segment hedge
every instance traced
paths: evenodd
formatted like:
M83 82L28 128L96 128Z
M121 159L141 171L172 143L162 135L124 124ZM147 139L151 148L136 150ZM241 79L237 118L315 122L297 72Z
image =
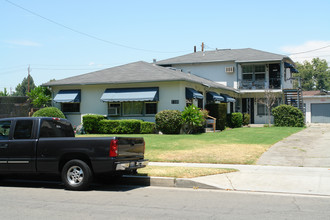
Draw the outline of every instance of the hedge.
M88 114L83 116L83 123L84 129L87 134L94 134L99 133L99 127L98 129L99 123L99 122L105 118L103 115L96 115Z
M288 105L281 105L272 109L272 114L274 117L274 125L278 127L302 127L305 125L304 122L304 115L302 112L302 111L295 107Z
M51 117L64 118L65 120L65 116L62 111L55 107L45 107L47 108L43 108L35 112L32 116L33 117Z
M155 133L155 123L149 122L141 122L141 126L140 130L141 134L151 134Z
M145 134L154 133L155 129L155 123L149 122L144 122L140 120L134 120L136 119L128 120L110 120L104 119L100 121L99 121L98 125L99 129L99 133L104 134Z
M217 119L216 122L216 129L219 130L223 130L225 129L227 113L227 104L225 103L215 103L213 104L207 104L204 108L208 110L210 116L214 117Z

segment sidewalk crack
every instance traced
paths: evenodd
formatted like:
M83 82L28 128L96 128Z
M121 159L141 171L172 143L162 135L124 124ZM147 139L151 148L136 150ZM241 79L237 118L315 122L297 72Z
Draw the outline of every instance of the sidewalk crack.
M236 190L234 186L233 185L232 181L230 179L227 175L226 173L225 175L230 184L232 188L232 190Z

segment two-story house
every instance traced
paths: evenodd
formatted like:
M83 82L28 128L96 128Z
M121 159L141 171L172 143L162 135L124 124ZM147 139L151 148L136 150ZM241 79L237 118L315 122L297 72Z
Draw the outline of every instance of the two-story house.
M194 74L221 84L238 90L240 94L235 103L231 103L231 107L240 112L251 114L251 123L255 123L260 124L267 123L267 109L261 100L265 97L265 93L270 92L275 94L278 98L277 105L284 101L283 90L293 88L292 77L292 73L297 71L294 68L294 62L288 56L276 54L249 48L244 49L224 49L212 51L201 51L156 62L157 65L179 69L184 72Z

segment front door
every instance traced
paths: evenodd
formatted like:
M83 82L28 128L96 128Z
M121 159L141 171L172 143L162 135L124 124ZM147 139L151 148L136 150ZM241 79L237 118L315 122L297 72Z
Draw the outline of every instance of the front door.
M7 163L8 159L8 155L9 139L11 125L11 121L0 121L0 171L7 171L8 169L8 165Z
M269 64L269 88L272 89L281 89L281 83L280 68L280 64Z

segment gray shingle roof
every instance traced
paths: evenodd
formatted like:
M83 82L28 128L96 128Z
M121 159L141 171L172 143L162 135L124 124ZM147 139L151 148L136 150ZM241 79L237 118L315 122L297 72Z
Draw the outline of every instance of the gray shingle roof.
M211 51L198 52L163 60L157 62L158 65L182 64L200 63L215 62L220 62L231 61L240 63L241 62L267 61L279 61L285 59L292 60L288 56L271 53L259 50L248 48L243 49L226 49Z
M124 65L115 67L93 72L72 77L66 78L61 80L57 80L42 84L45 86L73 85L88 85L107 84L136 83L151 82L174 81L185 81L197 83L202 84L209 87L223 89L232 91L236 91L235 89L225 86L204 78L195 75L182 72L159 66L142 61L131 63Z

